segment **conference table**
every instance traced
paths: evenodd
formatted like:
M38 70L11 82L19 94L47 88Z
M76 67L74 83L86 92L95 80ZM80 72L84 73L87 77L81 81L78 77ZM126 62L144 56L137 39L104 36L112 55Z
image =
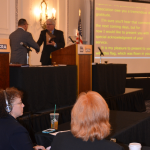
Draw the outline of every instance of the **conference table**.
M113 110L129 111L138 112L142 112L146 111L145 101L144 100L143 93L143 89L137 88L125 88L125 93L117 95L118 96L114 96L106 98L105 99L110 109Z
M115 138L117 143L127 144L127 145L132 142L137 142L142 144L142 146L146 146L150 147L150 127L149 129L150 123L150 118L149 114L145 113L132 112L120 111L115 111L111 110L110 113L110 119L111 129L112 129L110 134L107 138L109 141L111 138ZM37 144L43 145L46 147L50 146L53 140L54 136L54 135L42 133L43 132L37 132L35 135L36 140ZM58 131L70 130L70 122L67 122L58 126Z
M128 73L127 76L126 83L126 87L129 88L136 88L134 87L139 88L143 88L144 94L144 100L149 100L150 98L149 86L150 84L150 73Z

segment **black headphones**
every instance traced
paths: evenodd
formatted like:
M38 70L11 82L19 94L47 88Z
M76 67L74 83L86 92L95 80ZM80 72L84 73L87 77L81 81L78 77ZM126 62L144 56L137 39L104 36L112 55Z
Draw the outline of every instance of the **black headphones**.
M7 96L6 95L6 91L5 90L3 91L4 93L6 105L5 111L6 110L9 114L12 110L12 105L8 103Z

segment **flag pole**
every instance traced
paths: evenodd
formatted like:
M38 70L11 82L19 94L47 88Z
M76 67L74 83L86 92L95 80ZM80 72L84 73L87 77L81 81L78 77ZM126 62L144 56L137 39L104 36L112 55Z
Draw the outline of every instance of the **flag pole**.
M82 33L81 20L81 9L79 9L79 15L78 28L76 39L76 44L83 44L82 37Z

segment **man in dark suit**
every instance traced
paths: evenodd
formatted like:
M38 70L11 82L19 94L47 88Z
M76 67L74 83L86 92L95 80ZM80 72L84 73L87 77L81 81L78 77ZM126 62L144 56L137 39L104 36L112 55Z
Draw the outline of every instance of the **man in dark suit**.
M50 59L51 52L52 52L61 48L64 48L65 44L63 33L62 31L58 30L55 29L55 20L51 19L48 19L46 23L46 30L41 31L41 33L38 41L37 42L40 47L44 41L43 51L42 52L41 58L40 62L41 60L42 65L51 65L51 57ZM52 34L54 38L49 41L47 41L47 35L46 35L47 33Z
M34 41L32 36L31 33L27 32L28 26L28 24L26 20L24 19L20 19L18 22L18 29L12 33L11 33L9 37L10 41L11 53L11 58L10 63L12 63L17 64L15 63L22 64L27 64L27 54L28 50L20 44L21 42L28 46L29 47L30 47L34 48L38 53L40 49L37 43Z

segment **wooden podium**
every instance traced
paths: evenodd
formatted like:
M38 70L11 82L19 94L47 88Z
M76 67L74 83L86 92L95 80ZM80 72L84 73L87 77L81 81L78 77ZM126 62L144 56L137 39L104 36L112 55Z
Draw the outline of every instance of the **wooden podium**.
M86 92L90 90L92 90L92 45L88 45L74 44L59 50L52 52L52 62L56 62L56 64L76 65L77 65L77 94L81 93L82 92Z
M5 88L9 87L9 54L10 50L9 39L0 39L0 89L7 89Z

